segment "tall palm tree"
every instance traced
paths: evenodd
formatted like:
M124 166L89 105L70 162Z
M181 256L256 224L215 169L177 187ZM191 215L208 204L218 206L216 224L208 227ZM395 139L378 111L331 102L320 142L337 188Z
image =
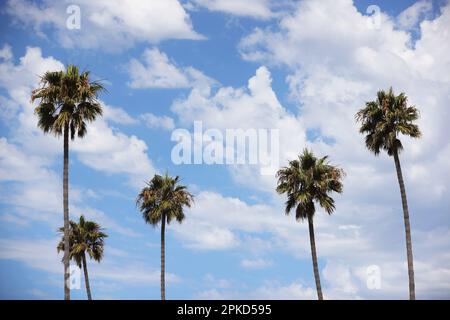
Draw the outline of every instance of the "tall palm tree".
M56 136L63 136L64 161L63 182L64 242L65 240L64 262L64 296L66 300L70 300L69 277L69 205L68 182L69 158L69 134L73 141L76 135L80 138L84 137L87 131L86 122L91 122L95 120L97 116L102 114L102 108L97 98L100 91L104 90L102 84L96 81L90 81L90 73L87 71L80 73L78 67L72 65L68 65L66 71L46 72L41 78L41 86L33 91L31 97L32 101L38 100L38 105L35 109L38 119L38 126L46 133L52 133Z
M149 181L139 194L136 201L138 207L143 216L145 222L155 226L161 223L161 300L165 300L165 223L169 224L174 219L180 223L184 220L185 216L183 210L184 207L191 207L193 200L193 195L187 191L187 187L179 184L180 180L179 176L172 178L167 173L163 176L159 175L155 175L150 182Z
M278 183L276 189L279 194L287 193L287 198L285 212L288 215L292 209L295 209L297 221L308 220L309 232L313 267L318 297L319 300L323 300L317 257L315 242L313 219L315 212L315 204L321 206L330 215L335 209L334 199L329 194L333 192L341 193L343 189L343 185L341 181L344 174L343 170L331 165L327 161L328 157L316 158L310 150L304 149L303 153L295 160L290 161L287 167L284 167L277 172Z
M397 173L397 176L400 189L403 209L406 240L407 258L409 281L409 295L411 300L415 300L415 288L413 258L411 235L409 214L405 187L399 158L399 154L403 148L402 144L399 138L400 134L415 138L419 138L421 134L418 126L412 122L417 120L419 116L419 112L415 106L408 106L407 101L407 97L403 92L396 96L391 87L387 92L383 91L378 91L376 100L367 102L365 106L356 115L356 120L361 123L360 133L365 134L365 139L366 147L377 156L382 149L387 152L389 156L393 156Z
M100 262L103 257L104 247L104 239L108 236L101 230L103 230L100 225L92 221L85 220L84 216L81 215L78 223L71 221L69 223L70 227L69 228L69 255L70 259L74 260L78 267L83 268L85 283L88 299L92 301L92 297L89 280L86 257L86 252L93 261ZM65 250L64 227L60 227L60 232L63 234L62 238L57 247L58 252Z

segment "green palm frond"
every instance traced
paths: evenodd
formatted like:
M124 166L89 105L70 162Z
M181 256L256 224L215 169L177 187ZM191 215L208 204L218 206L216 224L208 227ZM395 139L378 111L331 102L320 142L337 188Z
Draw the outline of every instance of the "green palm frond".
M103 85L98 81L91 81L89 77L89 72L86 71L80 74L79 68L73 65L68 65L65 72L61 71L55 72L46 72L41 78L41 86L33 91L31 98L32 102L38 101L38 105L35 109L35 113L38 117L38 126L46 133L52 133L59 137L63 132L66 125L70 128L70 134L72 141L76 136L83 137L86 133L86 123L94 121L96 117L102 115L102 107L98 100L98 96L104 89Z
M313 216L315 212L315 202L324 208L327 213L331 214L335 210L334 201L328 194L332 192L341 193L343 189L342 179L345 174L343 170L328 163L328 157L316 158L312 152L307 149L305 149L298 159L290 161L287 167L281 168L276 174L278 181L276 190L280 194L287 193L287 200L285 204L285 213L288 214L295 208L296 216L296 220L302 220Z
M402 144L399 138L400 134L414 138L420 138L421 134L419 127L414 123L419 117L419 112L415 106L408 106L407 101L407 97L403 92L396 96L391 88L387 91L379 91L377 94L377 100L366 102L365 107L358 111L355 117L357 121L361 124L359 132L366 135L365 138L366 147L376 155L377 155L383 150L392 155L396 152L400 152L403 148Z
M100 225L92 221L86 220L84 216L81 215L78 222L70 221L69 226L69 242L70 246L69 255L70 259L75 261L78 266L81 266L82 259L83 255L88 254L90 258L98 262L100 262L103 257L104 247L104 239L108 237L108 236L103 230ZM57 247L57 252L64 251L64 237L63 239L64 228L62 227L58 230L62 234L62 238Z
M172 178L166 173L164 176L156 175L147 184L147 186L142 189L137 198L136 204L144 219L148 223L155 226L160 223L163 215L164 214L168 223L175 219L176 221L181 222L183 221L185 217L183 207L191 207L193 200L193 195L187 191L187 187L183 185L179 185L180 179L178 176Z

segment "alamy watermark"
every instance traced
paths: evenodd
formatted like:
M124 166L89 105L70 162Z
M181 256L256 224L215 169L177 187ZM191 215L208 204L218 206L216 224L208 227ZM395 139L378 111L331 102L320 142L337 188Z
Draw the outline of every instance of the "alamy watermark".
M381 268L377 265L371 265L366 268L366 285L369 290L380 290L381 288Z
M375 5L369 5L366 10L366 13L370 16L367 16L366 24L369 29L373 30L373 29L377 30L381 28L381 10L379 6Z
M67 281L68 282L67 284L70 290L79 290L81 287L81 269L76 265L72 265L72 263L69 267L69 277Z
M81 29L81 10L79 6L77 5L69 5L66 10L66 12L68 16L66 20L66 25L67 29L72 30L77 30Z
M194 121L194 132L192 133L185 129L179 128L174 130L171 136L171 140L178 143L172 148L171 159L174 164L204 164L211 165L215 164L238 165L259 165L261 175L274 175L279 166L279 129L273 129L254 128L244 129L240 128L234 129L227 129L223 130L212 128L203 131L203 123L200 121Z

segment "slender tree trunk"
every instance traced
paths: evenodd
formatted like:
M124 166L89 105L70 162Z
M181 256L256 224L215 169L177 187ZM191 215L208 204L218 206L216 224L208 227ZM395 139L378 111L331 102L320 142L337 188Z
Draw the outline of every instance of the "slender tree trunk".
M166 217L165 213L162 214L161 233L161 300L165 300L165 223Z
M402 173L399 157L397 151L394 152L394 157L397 174L401 194L403 211L404 215L404 220L406 240L407 260L408 267L409 285L409 292L410 300L415 300L415 282L414 278L413 255L411 235L409 214L406 193Z
M64 128L64 161L63 184L63 201L64 223L64 286L64 296L65 300L70 300L70 291L69 284L70 280L69 259L69 252L70 248L69 239L69 210L68 201L69 203L68 194L68 187L69 153L69 126L66 124Z
M92 300L92 298L89 281L87 266L86 257L84 253L82 259L83 269L84 273L85 283L87 294L88 300Z
M318 298L319 300L323 300L323 296L321 287L319 270L318 268L318 264L316 251L315 240L314 232L313 221L312 217L308 217L309 233L310 238L311 252L313 264L313 268L316 286L317 290Z

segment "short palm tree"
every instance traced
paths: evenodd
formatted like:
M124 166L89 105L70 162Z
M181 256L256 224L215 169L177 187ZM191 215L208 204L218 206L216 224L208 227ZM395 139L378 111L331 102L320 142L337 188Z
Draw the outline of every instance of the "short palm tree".
M63 136L64 163L63 176L63 201L65 250L64 255L64 296L66 300L70 300L69 277L69 236L68 232L69 228L69 202L68 181L69 159L69 134L73 141L76 135L80 138L84 137L87 131L86 122L91 122L95 120L97 116L102 114L102 107L97 99L99 92L104 89L101 83L94 81L90 81L90 75L88 71L80 73L78 67L72 65L68 65L65 71L46 72L41 78L41 86L32 92L31 101L38 100L38 105L35 109L38 119L38 126L46 133L52 133L56 136Z
M85 220L84 216L81 215L78 223L71 221L69 223L69 241L70 245L69 250L69 256L71 260L74 260L78 267L82 268L84 273L85 283L88 299L92 301L92 296L90 287L86 257L86 252L93 261L99 262L102 260L104 251L104 239L108 236L101 230L103 230L100 225L92 221ZM64 251L65 247L64 234L64 226L59 230L63 234L62 238L57 247L58 252Z
M161 300L165 300L165 223L169 224L174 219L180 223L184 220L185 216L183 210L184 207L191 207L193 200L193 195L187 191L187 187L179 184L180 180L179 176L171 177L166 173L164 176L159 175L155 175L149 183L142 190L138 196L136 202L138 207L144 218L145 222L155 226L161 223Z
M411 300L415 300L415 288L412 245L409 214L405 187L399 158L399 154L403 147L399 137L401 134L415 138L419 138L421 135L419 128L414 122L418 119L419 113L415 106L408 106L407 101L407 97L403 92L396 96L391 87L387 92L383 91L378 91L376 100L367 102L365 106L356 115L357 122L361 122L360 133L365 134L365 139L366 147L377 156L383 150L387 152L389 156L393 156L395 164L401 195L404 219L406 238L407 259L409 280L409 295Z
M309 232L313 267L318 297L319 300L323 300L317 257L314 232L313 219L316 209L314 204L319 204L329 215L335 210L335 204L334 200L330 195L331 192L341 193L343 189L343 185L341 181L344 174L343 170L329 164L326 157L317 159L310 150L305 149L298 159L290 161L287 167L280 169L277 173L278 182L276 191L280 194L287 194L285 213L289 214L291 210L295 209L297 221L308 220Z

